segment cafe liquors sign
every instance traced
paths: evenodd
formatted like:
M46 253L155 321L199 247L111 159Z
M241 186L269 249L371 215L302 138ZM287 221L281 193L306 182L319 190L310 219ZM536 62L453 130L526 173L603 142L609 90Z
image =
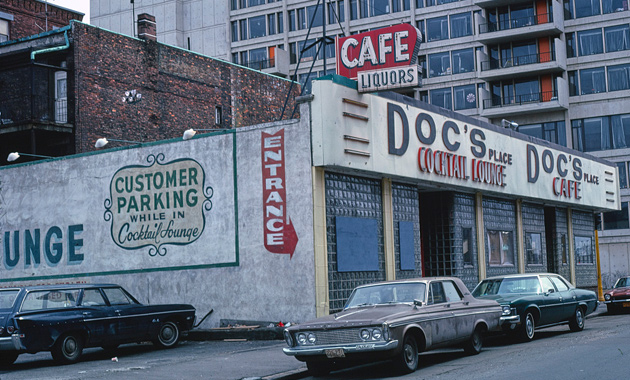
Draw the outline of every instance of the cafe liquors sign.
M200 237L205 227L205 213L211 211L213 190L210 186L205 187L205 174L201 165L193 159L180 159L164 163L164 154L150 155L146 158L149 165L133 165L120 168L111 179L110 188L110 198L106 199L104 217L106 221L111 221L111 236L116 245L125 249L132 250L149 247L148 252L151 256L168 254L165 245L184 245L192 243Z
M359 92L367 92L388 90L392 89L418 86L419 80L417 59L421 38L421 32L410 24L403 23L390 27L336 39L337 61L337 74L357 80Z

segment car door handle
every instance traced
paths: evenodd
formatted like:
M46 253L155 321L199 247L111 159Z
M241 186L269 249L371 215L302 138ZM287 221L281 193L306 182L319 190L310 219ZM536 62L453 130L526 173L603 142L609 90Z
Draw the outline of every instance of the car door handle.
M84 312L82 313L84 317L86 317L90 315L90 313L88 312Z
M120 314L121 312L121 310L115 310L116 315L117 314Z
M451 306L450 304L447 304L443 307L448 308L452 307Z

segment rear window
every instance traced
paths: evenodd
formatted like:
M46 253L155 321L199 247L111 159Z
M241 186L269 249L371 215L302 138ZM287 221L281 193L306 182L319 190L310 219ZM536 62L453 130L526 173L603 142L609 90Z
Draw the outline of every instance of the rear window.
M0 309L8 309L12 308L16 298L19 292L19 289L10 289L6 290L0 290Z
M60 290L31 291L25 297L21 307L21 311L27 311L51 309L76 306L76 305L80 289Z

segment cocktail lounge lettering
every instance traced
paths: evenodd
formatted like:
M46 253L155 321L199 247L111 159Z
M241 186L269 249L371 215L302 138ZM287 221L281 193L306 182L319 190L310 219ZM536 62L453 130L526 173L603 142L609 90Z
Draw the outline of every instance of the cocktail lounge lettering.
M464 181L469 181L501 187L507 186L508 167L512 165L514 160L513 153L488 147L484 130L466 124L462 126L453 120L447 119L440 128L429 113L419 113L414 120L410 120L405 110L397 104L387 103L388 152L392 155L403 156L408 150L410 135L410 124L414 122L415 133L420 143L426 145L419 148L417 154L417 165L420 172L436 176L442 176ZM527 166L527 182L537 183L542 171L553 176L549 179L553 194L559 198L581 200L583 182L594 185L599 185L599 175L584 173L582 160L578 157L563 153L545 149L540 152L535 145L527 144L526 152ZM458 154L463 134L468 134L470 142L470 156L466 152ZM430 147L439 136L446 150L438 150ZM396 141L398 127L400 140ZM401 121L397 127L396 120Z
M83 239L78 238L84 229L82 223L65 227L53 226L46 229L39 228L11 231L5 231L2 239L4 251L3 258L3 265L6 270L16 269L21 261L24 268L38 268L43 262L52 267L56 266L64 261L69 265L81 264L84 260L84 255L81 251L83 244Z
M112 219L111 235L115 243L124 249L135 249L150 246L149 255L166 254L166 248L160 246L167 244L189 244L198 239L203 231L205 223L204 209L209 210L211 206L210 198L212 195L210 186L204 194L204 170L196 161L189 159L182 159L163 164L159 162L163 156L150 156L151 166L128 166L119 170L112 179L110 187L111 199L106 200L105 220Z

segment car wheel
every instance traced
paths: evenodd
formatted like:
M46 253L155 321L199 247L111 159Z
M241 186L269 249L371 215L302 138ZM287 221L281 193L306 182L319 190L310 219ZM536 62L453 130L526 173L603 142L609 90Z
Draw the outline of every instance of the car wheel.
M153 342L157 346L161 348L170 348L175 347L178 341L180 336L179 329L176 323L170 321L166 321L161 325L157 335Z
M531 312L527 312L523 320L523 323L519 332L519 336L522 341L527 342L533 340L535 333L535 320L533 315Z
M475 355L480 353L482 349L483 343L483 334L484 330L482 326L477 326L468 341L464 345L464 350L466 354L471 355Z
M328 362L323 362L307 361L306 363L308 371L312 376L324 376L329 374L331 370L331 366Z
M83 340L81 336L75 333L70 333L60 337L56 342L51 351L54 360L63 364L68 364L77 362L82 355L83 345Z
M583 311L581 307L577 307L575 312L569 323L570 330L575 332L584 330L584 318Z
M417 343L414 337L408 334L404 337L403 342L402 350L398 356L395 360L396 367L403 373L410 373L415 372L418 366L419 356Z
M19 355L18 353L13 353L4 351L0 357L0 367L4 367L13 364Z

